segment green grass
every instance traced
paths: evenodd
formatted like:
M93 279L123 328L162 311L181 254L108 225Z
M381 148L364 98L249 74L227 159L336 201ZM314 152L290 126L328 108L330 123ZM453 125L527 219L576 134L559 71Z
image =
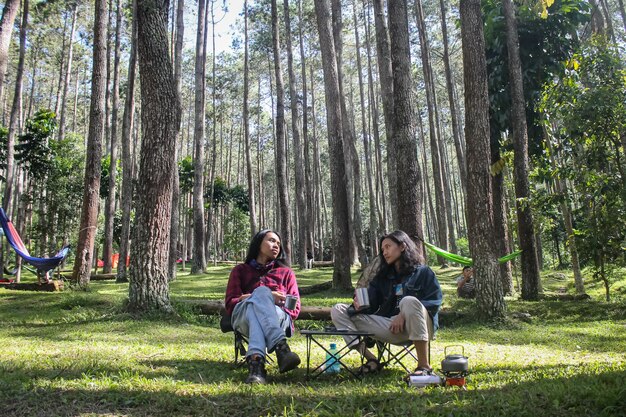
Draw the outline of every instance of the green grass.
M94 281L89 292L35 293L0 289L0 342L5 349L0 361L0 416L160 416L183 415L239 416L289 415L322 416L618 416L626 415L626 307L623 280L614 283L615 303L603 302L604 290L600 284L586 283L592 300L563 302L553 298L531 303L507 298L508 311L531 313L530 322L512 320L496 325L476 322L472 301L458 299L454 294L454 279L459 269L436 270L445 294L444 309L464 312L460 318L445 322L432 346L432 362L437 369L447 345L463 345L471 368L466 391L455 388L413 389L401 384L403 373L397 366L357 382L343 374L307 381L304 367L282 376L273 364L269 366L270 385L250 387L242 383L247 370L233 366L232 334L221 334L216 316L200 316L177 299L222 299L230 267L211 267L208 274L192 276L183 271L172 285L171 296L179 313L178 317L152 316L138 320L121 311L128 285ZM572 293L571 274L545 272L544 287L547 296L564 290ZM350 293L330 290L303 298L303 304L326 305L348 300ZM331 280L332 269L298 272L300 287ZM297 334L289 344L305 360L305 339ZM322 323L300 321L298 327L318 326ZM323 355L315 349L313 361L322 361ZM356 367L357 355L350 355L348 362Z

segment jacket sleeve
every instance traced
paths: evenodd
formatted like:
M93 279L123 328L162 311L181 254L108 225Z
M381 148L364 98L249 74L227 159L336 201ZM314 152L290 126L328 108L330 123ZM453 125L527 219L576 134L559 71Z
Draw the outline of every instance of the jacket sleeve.
M286 274L284 283L285 291L286 295L293 295L297 297L297 302L295 310L290 310L284 309L285 312L291 316L292 322L296 320L299 315L301 308L301 304L298 286L295 274L292 269L286 268L288 272Z
M372 314L376 313L379 309L381 305L384 300L380 286L380 283L375 277L370 283L368 287L368 294L370 305L369 309L362 313Z
M433 314L437 312L442 303L443 296L440 285L433 270L427 266L422 266L417 271L418 275L417 280L418 288L416 288L417 292L417 297L424 306Z
M239 301L240 296L243 294L241 284L243 276L242 275L242 268L238 265L231 271L228 282L225 297L225 308L228 314L232 314L232 312L235 306Z

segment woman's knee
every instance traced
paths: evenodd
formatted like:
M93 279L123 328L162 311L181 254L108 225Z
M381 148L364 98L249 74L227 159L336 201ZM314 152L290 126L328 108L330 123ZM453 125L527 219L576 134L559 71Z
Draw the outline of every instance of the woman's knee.
M410 296L406 296L402 298L399 304L399 308L401 312L405 313L412 312L419 312L420 315L424 308L422 304L416 297Z
M336 318L347 315L347 308L350 307L346 304L340 303L334 305L331 309L331 320L335 321Z

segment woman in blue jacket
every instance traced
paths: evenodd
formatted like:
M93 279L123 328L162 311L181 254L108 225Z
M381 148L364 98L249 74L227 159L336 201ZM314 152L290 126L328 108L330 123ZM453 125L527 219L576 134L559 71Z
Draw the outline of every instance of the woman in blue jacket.
M382 237L380 241L380 267L368 287L370 306L362 309L355 298L352 305L338 304L331 309L331 316L335 327L339 330L364 331L374 334L373 338L387 343L402 344L410 341L414 344L418 359L415 375L432 373L428 355L428 344L438 326L438 311L442 302L442 291L434 272L427 266L422 264L422 258L415 244L404 231L395 231ZM351 348L356 349L363 353L367 361L360 371L364 373L373 373L381 370L381 365L374 354L362 343L358 345L350 337L346 337L346 343L352 343Z

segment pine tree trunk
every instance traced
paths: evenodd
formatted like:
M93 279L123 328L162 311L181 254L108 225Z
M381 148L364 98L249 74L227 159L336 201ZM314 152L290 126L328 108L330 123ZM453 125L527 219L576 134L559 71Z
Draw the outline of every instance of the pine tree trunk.
M4 97L4 87L5 75L7 70L8 64L9 48L11 40L14 23L20 4L20 0L6 0L2 13L2 16L0 22L0 99Z
M290 208L288 197L287 166L285 123L284 106L284 92L282 72L279 34L277 0L272 0L272 35L274 66L276 81L276 155L277 185L279 197L280 217L280 226L279 228L282 239L282 244L285 251L288 263L290 263L292 254L291 239L291 223L289 218Z
M106 104L105 100L106 94L106 67L107 45L108 8L106 0L95 0L95 9L92 78L91 99L89 121L89 129L87 141L87 157L85 171L83 200L76 256L73 273L73 280L78 282L80 288L85 288L89 285L91 268L93 261L93 250L97 229L97 222L101 169L101 161L103 150L102 145L105 123Z
M624 1L622 0L617 0L618 2L620 14L622 18L623 26L624 24L624 28L626 31L626 9L624 5Z
M314 232L315 228L314 203L314 187L312 183L312 177L313 177L310 158L310 144L308 132L309 115L308 106L308 97L306 71L306 59L304 47L304 37L303 33L304 23L302 11L302 0L298 0L299 22L299 42L301 65L302 95L303 129L304 157L306 200L306 243L307 259L310 251L310 257L315 258Z
M411 70L407 6L405 2L388 2L389 23L393 74L394 114L392 131L394 136L393 142L396 146L397 166L397 187L398 215L397 222L399 229L404 231L415 240L420 253L424 256L423 238L422 213L421 201L423 197L420 167L417 161L417 149L414 137L412 94Z
M104 262L103 273L111 273L112 267L113 243L113 237L117 188L116 184L117 178L118 150L118 141L117 137L118 125L118 110L120 97L119 86L120 48L120 42L122 18L122 14L120 0L117 0L116 23L116 28L114 50L113 81L110 140L110 144L109 187L109 192L105 204L105 214L103 258Z
M243 113L244 135L246 162L247 181L248 187L249 211L249 219L251 235L254 236L258 230L255 207L256 205L255 198L252 163L251 156L251 150L249 126L249 110L248 106L249 86L249 66L248 43L248 2L245 0L244 3L244 77L243 104Z
M448 249L448 232L446 196L444 186L442 163L442 153L440 147L437 124L436 113L436 100L430 60L430 54L421 0L416 0L415 3L417 24L419 32L422 64L426 89L426 95L428 111L429 128L429 132L431 152L431 159L435 197L436 209L436 216L438 235L438 245L444 249ZM438 255L438 263L445 264L446 260Z
M446 86L448 94L448 98L450 107L450 114L453 133L453 136L458 163L462 187L462 195L466 194L467 186L467 175L465 153L463 149L463 142L461 124L459 118L459 112L456 100L456 95L455 86L453 80L450 62L447 25L446 0L440 0L441 20L443 43L444 50L443 57L446 80Z
M169 250L169 236L171 225L172 171L175 167L175 154L176 138L179 128L181 110L168 51L167 19L168 15L168 0L138 0L137 7L139 65L141 80L142 110L141 114L142 128L142 144L138 182L142 185L137 194L136 224L134 238L135 255L131 260L128 310L143 312L154 310L169 312L173 311L169 301L169 272L168 268Z
M135 107L135 83L137 48L137 37L136 0L133 0L132 9L132 31L128 70L128 78L122 125L122 229L120 239L120 254L118 266L116 282L128 282L126 261L129 256L130 250L131 210L132 212L134 166L132 156L131 144L132 136Z
M172 212L170 234L170 250L168 263L169 267L169 280L170 282L176 279L177 265L177 260L179 255L178 246L180 231L180 199L181 194L180 190L178 162L179 158L178 145L181 141L181 128L177 133L175 152L175 167L172 173L173 178L172 197ZM184 37L184 0L177 0L176 16L176 35L174 43L174 80L178 97L181 101L182 56L182 52Z
M511 111L512 128L514 149L514 177L516 197L516 204L518 219L518 231L522 253L521 257L522 269L522 299L527 300L535 300L539 298L540 286L540 278L536 242L534 238L534 228L533 219L529 202L530 197L528 147L527 129L523 85L515 11L511 0L502 0L506 23L509 77L512 104Z
M66 109L66 101L70 80L72 67L73 53L73 48L74 44L73 40L75 31L77 16L77 4L71 4L72 16L72 20L68 44L68 51L67 64L65 67L65 71L63 85L63 91L61 96L60 109L60 113L58 129L58 139L60 140L65 137Z
M393 142L394 138L392 129L394 117L394 88L390 42L390 36L384 11L384 0L373 0L374 11L375 15L375 25L378 67L385 124L387 143L387 175L389 187L389 194L391 213L391 219L390 224L394 229L399 227L397 210L398 206L398 202L397 197L398 193L397 174L397 145Z
M467 210L469 243L474 262L477 287L477 304L480 316L489 319L497 319L505 316L505 305L502 286L493 237L495 232L493 222L493 206L489 171L490 159L484 156L489 154L490 145L489 114L489 101L487 85L487 70L485 54L482 13L480 7L480 0L460 0L460 12L464 69L466 123L465 130L467 160L473 162L467 166L468 172Z
M504 186L504 176L500 173L492 177L492 191L494 206L494 226L495 230L494 241L498 257L512 252L508 243L509 239L509 233L507 219L508 218L507 211L506 198ZM513 291L513 283L511 266L511 262L500 264L500 271L504 295L512 295Z
M198 20L196 44L195 79L194 158L194 176L193 199L194 227L194 244L193 261L191 269L191 274L204 273L206 269L205 244L206 240L205 234L204 211L204 165L205 115L205 91L206 79L205 75L206 61L206 0L198 0Z
M332 200L333 212L333 244L334 260L333 283L334 288L348 289L352 288L350 269L351 262L348 244L350 240L349 219L349 207L345 181L346 169L343 144L343 136L341 103L335 44L331 23L330 0L315 0L315 8L321 48L324 77L326 109L330 160Z
M10 117L7 141L6 168L6 173L5 177L6 183L2 202L2 206L6 208L9 217L12 211L11 208L13 195L13 186L16 168L15 163L15 142L17 134L19 130L19 116L21 112L22 98L22 87L26 46L26 38L29 14L29 0L24 0L22 11L22 21L20 29L20 42L18 64L15 85L15 89ZM11 31L9 30L8 36Z
M296 78L294 70L291 34L291 24L288 0L284 0L284 11L286 44L288 63L290 106L293 142L294 165L295 171L295 189L297 216L300 220L298 230L298 250L296 254L297 262L302 270L306 268L307 250L307 207L305 199L305 191L304 168L300 131L300 118L298 110L296 87Z

